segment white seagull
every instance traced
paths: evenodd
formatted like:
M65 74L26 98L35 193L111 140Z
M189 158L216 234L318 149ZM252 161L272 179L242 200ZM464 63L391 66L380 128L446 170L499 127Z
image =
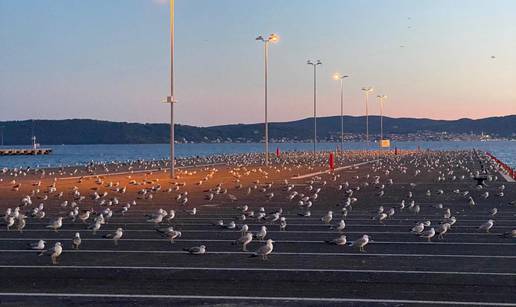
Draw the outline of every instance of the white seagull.
M262 260L267 260L267 256L272 253L273 249L273 245L274 241L272 239L268 239L266 242L266 244L260 247L252 256L252 257L256 257L260 256Z

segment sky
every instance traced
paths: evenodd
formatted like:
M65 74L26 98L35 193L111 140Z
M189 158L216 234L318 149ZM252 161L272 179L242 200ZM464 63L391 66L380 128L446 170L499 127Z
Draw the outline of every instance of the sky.
M205 126L220 124L262 122L264 117L263 44L255 40L256 36L277 33L281 40L270 46L269 79L269 121L288 121L313 116L313 69L305 63L308 59L321 60L317 77L317 102L318 116L340 115L339 82L331 78L335 72L351 75L344 82L344 103L345 115L364 115L364 98L361 88L367 86L375 87L369 108L372 115L380 113L376 95L387 95L384 112L386 116L442 119L475 118L516 114L516 0L184 0L175 0L175 18L176 120L182 124ZM169 9L167 0L0 0L0 120L87 118L135 122L169 122L169 106L160 102L169 94Z

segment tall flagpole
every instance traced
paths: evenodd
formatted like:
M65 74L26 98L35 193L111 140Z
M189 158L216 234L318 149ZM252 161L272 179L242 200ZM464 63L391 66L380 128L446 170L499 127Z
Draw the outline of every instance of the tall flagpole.
M265 126L265 165L268 166L269 164L269 149L268 122L268 57L269 53L268 50L269 44L269 40L264 41L264 79L265 77L264 84L264 90L265 112L264 116Z
M170 159L170 177L174 179L175 173L175 167L174 163L175 159L174 146L175 137L174 134L174 104L176 101L174 95L174 0L170 0L170 96L167 96L165 101L162 102L170 104Z
M170 131L170 174L171 178L174 178L175 172L175 167L174 163L175 159L174 144L175 139L174 130L174 105L175 101L174 92L174 0L170 0L170 95L167 100L170 104L170 114L171 118Z

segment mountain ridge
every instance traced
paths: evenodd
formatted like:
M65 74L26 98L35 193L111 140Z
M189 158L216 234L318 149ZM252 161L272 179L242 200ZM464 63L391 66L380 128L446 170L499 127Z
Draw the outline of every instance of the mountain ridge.
M4 145L23 145L30 144L30 140L33 133L37 136L39 143L51 145L56 144L136 144L165 143L169 142L169 124L163 123L149 123L117 122L105 120L83 119L64 119L60 120L25 120L0 122L0 127L3 127ZM498 138L516 139L516 115L509 115L476 119L438 120L423 118L400 118L384 117L384 134L394 138L420 135L421 137L436 138L448 135L469 134L477 135L488 134ZM228 124L204 127L176 124L176 140L192 142L260 142L263 137L263 123L253 123L251 124ZM304 118L292 121L269 123L269 135L271 139L278 141L302 141L311 140L313 136L313 118ZM332 116L317 118L318 136L320 140L335 140L340 138L340 116ZM347 139L362 139L365 132L365 116L344 116L344 128ZM371 135L378 135L380 131L380 120L378 115L369 116L369 130Z

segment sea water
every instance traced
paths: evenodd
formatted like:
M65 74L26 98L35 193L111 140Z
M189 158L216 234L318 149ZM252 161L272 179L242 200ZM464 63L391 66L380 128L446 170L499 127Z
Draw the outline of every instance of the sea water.
M26 156L0 156L0 168L29 167L55 167L81 165L92 161L99 162L163 159L169 157L169 144L125 144L110 145L65 145L43 146L54 149L50 155ZM407 149L436 150L448 150L477 149L490 152L498 158L512 167L516 169L516 141L499 141L477 142L455 141L435 141L433 142L392 142L391 148ZM220 154L244 153L253 152L264 152L264 143L208 143L206 144L176 144L176 157L201 156ZM296 150L301 151L313 151L313 143L270 143L270 151L273 155L278 147L282 151ZM367 144L363 142L344 142L344 150L361 150L367 148ZM335 150L341 143L317 143L317 150ZM377 144L372 143L369 148L377 148ZM13 148L8 146L0 147L1 148Z

